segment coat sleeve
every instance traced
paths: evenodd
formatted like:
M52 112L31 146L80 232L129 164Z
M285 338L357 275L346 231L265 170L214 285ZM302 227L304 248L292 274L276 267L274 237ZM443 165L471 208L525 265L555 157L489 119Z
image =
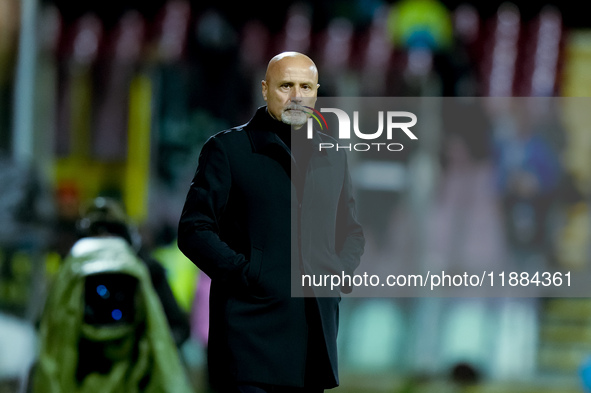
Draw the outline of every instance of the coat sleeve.
M243 279L243 271L247 263L245 256L236 252L225 243L220 237L220 225L229 196L232 180L231 171L228 158L219 140L214 136L205 143L200 154L198 167L189 189L181 216L178 229L178 247L192 262L212 279L221 280Z
M336 246L339 257L343 265L345 273L352 274L360 263L360 259L364 251L365 240L362 228L357 219L356 205L354 197L352 184L347 162L345 157L345 169L344 180L342 189L338 204L337 220L336 227ZM340 290L344 293L350 293L352 288L343 286Z

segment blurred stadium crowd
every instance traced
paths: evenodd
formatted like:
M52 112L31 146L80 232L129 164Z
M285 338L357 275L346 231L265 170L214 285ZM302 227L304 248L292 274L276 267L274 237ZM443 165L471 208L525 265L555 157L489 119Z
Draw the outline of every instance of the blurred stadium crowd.
M409 260L408 244L400 235L416 220L429 220L427 256L449 259L543 258L542 265L588 266L591 255L591 145L588 100L571 101L561 113L562 98L590 96L591 40L584 17L567 2L553 4L442 2L436 0L291 2L223 4L180 0L145 2L0 0L0 287L0 392L24 391L26 376L37 355L39 323L50 284L79 236L81 212L97 196L113 197L124 205L130 222L137 226L143 248L163 265L172 290L182 310L192 317L192 339L203 346L203 320L197 320L195 294L207 284L176 248L174 231L202 143L215 132L247 121L262 101L259 86L269 59L284 49L309 53L320 69L320 97L515 97L554 98L546 112L528 111L527 101L511 101L509 119L491 111L487 130L455 132L430 139L434 145L402 163L404 171L433 183L415 186L434 189L432 205L409 203L411 187L384 196L397 202L382 227L370 228L378 244L391 233L398 261ZM355 299L343 306L342 363L345 373L343 391L427 392L453 388L418 377L448 375L458 390L483 378L504 383L495 392L580 392L578 371L591 348L588 332L591 306L586 299L531 299L474 302L444 299L401 300ZM191 372L203 365L200 350L187 347L182 354ZM456 118L442 120L441 132L460 127ZM384 376L388 387L381 390L377 375ZM488 190L490 178L496 178L498 189Z

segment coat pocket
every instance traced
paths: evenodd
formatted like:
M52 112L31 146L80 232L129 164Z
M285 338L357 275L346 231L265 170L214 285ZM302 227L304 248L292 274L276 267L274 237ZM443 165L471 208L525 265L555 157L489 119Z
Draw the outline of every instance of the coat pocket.
M251 250L248 270L247 273L247 277L249 284L257 284L259 281L261 271L263 251L256 247L251 247Z

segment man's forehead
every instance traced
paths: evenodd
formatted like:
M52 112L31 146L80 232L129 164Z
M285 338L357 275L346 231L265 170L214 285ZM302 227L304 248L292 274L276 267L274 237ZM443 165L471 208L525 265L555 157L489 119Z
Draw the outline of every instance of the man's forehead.
M318 71L313 61L303 54L289 52L275 56L269 63L266 74L266 79L268 79L272 76L276 78L278 77L301 76L308 74L308 77L312 79L317 80Z
M309 66L307 67L303 66L299 66L288 65L272 70L273 76L279 78L291 78L304 79L315 80L317 77L317 72L315 66Z

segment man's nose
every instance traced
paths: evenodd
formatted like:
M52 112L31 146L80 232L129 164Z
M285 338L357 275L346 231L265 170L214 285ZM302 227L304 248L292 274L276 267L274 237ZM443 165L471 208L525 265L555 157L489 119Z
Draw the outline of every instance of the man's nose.
M294 96L290 97L290 103L294 103L298 104L302 102L302 97L298 96Z
M302 90L298 87L296 86L292 89L290 97L291 101L297 100L295 101L300 101L302 96L301 91Z

